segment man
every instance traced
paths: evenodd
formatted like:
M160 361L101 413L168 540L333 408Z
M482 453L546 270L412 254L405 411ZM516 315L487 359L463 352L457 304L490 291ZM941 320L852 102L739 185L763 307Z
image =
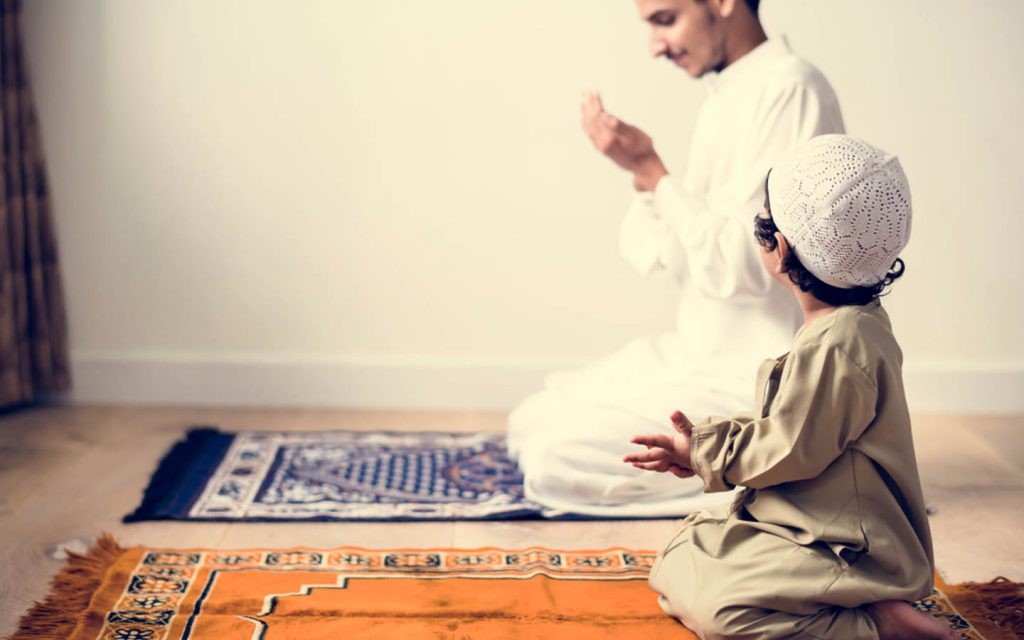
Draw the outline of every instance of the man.
M822 73L790 52L785 42L767 39L758 16L758 0L635 0L641 16L649 25L651 54L671 60L693 78L709 77L709 96L698 114L685 177L675 185L646 133L606 112L597 94L585 95L582 107L583 128L598 149L632 176L637 195L621 227L621 249L626 261L643 275L665 270L674 275L680 287L676 332L632 341L624 349L589 366L548 376L544 390L525 399L509 416L509 450L524 471L526 496L548 508L551 515L564 512L601 516L676 516L723 501L721 497L703 494L700 482L659 474L646 476L621 461L634 432L655 428L671 435L670 414L678 407L692 407L691 418L741 413L753 405L753 374L762 358L783 354L799 322L799 311L780 286L764 274L750 229L752 217L761 207L766 176L776 159L814 135L844 132L838 100Z

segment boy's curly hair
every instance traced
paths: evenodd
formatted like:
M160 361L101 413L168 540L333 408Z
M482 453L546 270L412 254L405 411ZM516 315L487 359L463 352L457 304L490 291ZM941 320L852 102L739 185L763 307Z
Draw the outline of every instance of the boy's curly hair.
M791 250L782 261L782 271L788 274L789 279L803 291L809 292L817 299L832 306L864 305L884 295L883 290L905 273L905 263L898 257L883 280L872 286L858 286L846 289L833 286L821 281L802 265L795 253ZM759 245L767 251L775 250L778 244L774 234L779 231L772 218L758 213L754 219L754 235ZM770 214L769 204L766 197L766 211Z

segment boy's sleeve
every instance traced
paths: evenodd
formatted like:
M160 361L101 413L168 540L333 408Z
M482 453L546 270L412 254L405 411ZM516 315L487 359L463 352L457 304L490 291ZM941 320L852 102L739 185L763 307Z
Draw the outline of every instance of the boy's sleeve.
M874 420L878 391L874 380L840 348L834 346L811 348L789 354L778 392L767 417L751 421L733 419L714 422L694 427L691 444L691 461L694 470L703 480L707 492L728 490L738 485L756 489L816 477L859 437Z

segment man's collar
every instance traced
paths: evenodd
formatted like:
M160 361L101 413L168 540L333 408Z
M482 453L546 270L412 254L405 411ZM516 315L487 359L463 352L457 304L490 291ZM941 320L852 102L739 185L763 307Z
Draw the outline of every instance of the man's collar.
M768 62L790 53L790 47L784 35L780 37L766 40L724 69L718 73L709 74L708 79L712 91L720 91L731 85L742 82L744 78L756 73Z

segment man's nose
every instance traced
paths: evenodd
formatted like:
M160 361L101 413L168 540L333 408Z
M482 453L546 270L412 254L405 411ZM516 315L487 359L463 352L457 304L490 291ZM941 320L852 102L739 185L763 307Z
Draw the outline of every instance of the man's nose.
M655 34L651 34L649 44L650 52L653 57L657 58L666 54L668 50L668 46L664 39Z

